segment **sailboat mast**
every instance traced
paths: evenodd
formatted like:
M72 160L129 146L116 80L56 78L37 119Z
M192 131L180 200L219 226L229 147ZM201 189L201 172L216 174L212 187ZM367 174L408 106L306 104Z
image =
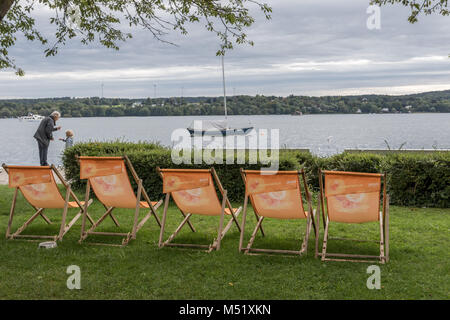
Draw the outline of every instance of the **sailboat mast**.
M224 101L225 119L227 127L228 127L227 120L227 107L226 94L225 79L224 62L224 53L222 56L222 69L223 85Z

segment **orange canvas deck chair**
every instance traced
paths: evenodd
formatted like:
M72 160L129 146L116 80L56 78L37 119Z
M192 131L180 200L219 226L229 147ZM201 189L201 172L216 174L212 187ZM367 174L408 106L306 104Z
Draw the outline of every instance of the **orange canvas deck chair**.
M80 217L86 208L91 204L92 200L86 198L86 203L80 202L72 190L70 186L54 166L8 166L3 163L3 167L9 176L9 187L15 188L6 235L7 239L25 238L62 240L63 236L67 233ZM50 219L42 212L46 209L63 209L60 229L58 235L25 235L21 234L38 216L42 217L46 223L51 224ZM11 230L15 209L17 197L20 190L26 200L36 211L17 231L11 234ZM69 208L78 208L79 212L75 216L67 225L66 222L67 214ZM53 172L56 174L66 189L65 197L62 196L55 181ZM71 196L74 201L70 201ZM92 224L92 219L88 216Z
M269 253L276 253L292 255L301 255L306 254L311 227L314 226L315 234L317 239L317 229L314 219L316 211L312 209L311 196L306 183L306 179L304 171L273 171L273 172L254 170L245 170L241 169L241 173L245 186L245 190L244 211L242 219L242 225L239 247L240 252L244 251L245 254ZM306 219L306 232L299 250L281 250L253 248L252 246L259 228L263 234L262 223L265 218L284 219ZM243 247L247 209L249 198L258 221L257 222L247 246ZM300 174L302 177L306 198L308 205L308 210L304 209L301 192Z
M80 166L80 179L87 179L86 192L85 196L88 197L90 192L91 186L99 201L102 203L106 211L93 225L89 230L85 230L85 224L86 216L83 217L80 243L86 239L89 235L118 236L124 237L121 246L127 245L131 239L135 239L137 233L151 216L155 218L159 226L162 226L155 211L162 203L162 199L158 202L151 202L149 197L143 186L142 180L138 176L127 156L119 157L94 157L80 156L78 159ZM117 227L119 227L119 223L112 213L115 208L122 208L135 209L134 222L131 232L126 233L108 232L98 232L94 230L109 216L110 216ZM137 195L135 194L129 179L127 171L127 166L133 178L137 184ZM138 223L140 208L149 209L149 211L142 220ZM113 244L97 243L89 243L92 244L118 246ZM140 201L142 196L145 201Z
M319 200L321 207L325 230L322 249L322 254L318 253L318 242L316 238L316 257L320 255L323 261L331 260L338 261L371 262L377 261L381 263L386 263L389 259L389 197L386 191L386 174L330 171L319 171L320 195ZM374 222L379 222L380 240L361 240L342 238L333 238L329 237L329 228L330 222L350 223L355 224ZM374 242L379 243L380 251L380 255L369 255L334 253L327 253L328 239L361 241ZM382 205L382 209L380 212L380 203L381 183L383 177L384 183Z
M184 247L203 248L209 252L220 249L221 241L234 222L240 231L240 227L237 218L242 208L233 208L227 196L227 192L223 187L214 168L208 169L164 169L156 168L163 181L163 191L166 195L159 242L159 247L170 246ZM171 243L172 241L180 231L185 224L188 223L192 231L196 232L189 219L193 214L211 216L220 216L220 220L217 237L211 245ZM184 218L184 219L172 235L165 242L163 239L168 207L171 195ZM225 215L232 216L224 229L223 227ZM217 195L214 182L215 182L222 197L220 202Z

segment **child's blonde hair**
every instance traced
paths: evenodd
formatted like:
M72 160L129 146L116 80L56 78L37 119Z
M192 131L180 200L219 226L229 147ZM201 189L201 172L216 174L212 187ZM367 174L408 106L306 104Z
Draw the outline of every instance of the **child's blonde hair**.
M65 134L66 132L66 136L73 137L74 134L72 130L66 130Z

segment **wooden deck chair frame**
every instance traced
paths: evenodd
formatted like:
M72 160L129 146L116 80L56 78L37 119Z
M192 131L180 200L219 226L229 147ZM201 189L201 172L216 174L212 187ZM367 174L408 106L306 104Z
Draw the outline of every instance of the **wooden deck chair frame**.
M136 239L136 234L143 226L152 215L155 219L160 228L161 227L161 223L156 213L156 211L162 203L162 199L158 201L155 205L153 205L146 191L143 187L143 181L138 176L131 162L128 157L125 155L120 157L101 157L105 159L118 160L123 160L127 169L129 170L138 187L137 190L135 211L133 225L131 231L127 233L111 232L99 232L94 230L109 216L112 219L115 225L119 227L119 223L112 213L112 211L117 207L108 207L102 203L106 210L102 216L94 223L90 229L86 230L86 217L88 216L83 215L81 233L79 243L83 243L89 235L112 236L116 236L123 237L121 245L115 244L103 243L85 242L88 244L93 245L116 246L122 247L128 245L131 239ZM139 215L141 207L141 200L142 196L149 207L149 211L139 222ZM85 195L85 199L89 197L91 186L89 179L87 179ZM78 163L82 159L98 159L98 157L87 157L77 156ZM86 207L85 213L88 212Z
M160 230L159 245L160 248L167 246L171 247L196 248L205 250L209 253L215 250L219 250L221 246L221 242L224 237L234 222L239 231L241 230L237 217L240 213L243 207L239 207L235 212L228 198L226 189L224 189L214 168L208 169L162 169L157 166L157 171L163 180L163 172L201 172L205 173L207 172L211 174L213 182L217 187L222 197L221 206L220 222L219 225L217 238L214 239L212 243L208 245L200 244L193 244L171 243L185 225L188 224L193 232L197 232L189 220L193 213L185 212L178 208L180 211L184 218L173 234L169 236L167 240L163 240L169 202L170 202L171 192L166 193L165 197L161 231ZM223 227L226 207L227 209L228 207L231 217L225 227Z
M61 223L58 235L25 235L21 233L39 216L48 224L52 224L51 220L43 213L46 208L39 208L27 201L36 211L25 223L14 232L11 231L13 219L15 212L17 197L20 190L20 187L15 187L14 195L12 201L6 235L6 239L50 239L54 241L62 241L64 236L72 227L82 215L85 210L92 203L92 199L86 199L86 205L78 199L72 190L70 185L64 178L54 165L49 166L33 167L35 169L48 169L57 176L66 189L64 198L60 193L64 200L64 204ZM72 197L80 210L67 225L66 222L69 206L70 197ZM21 166L9 166L3 163L2 166L9 175L9 168L17 168ZM87 217L92 224L94 223L93 219L88 215ZM52 182L56 184L53 176Z
M315 238L318 239L318 227L315 221L316 212L313 208L312 203L312 195L309 190L307 185L305 172L302 170L299 171L295 171L297 175L299 186L301 185L300 178L301 175L305 191L308 208L308 214L306 218L306 229L305 234L302 240L301 248L298 250L292 250L253 248L253 244L259 229L264 237L265 235L262 226L265 217L258 214L251 196L246 193L244 202L244 206L241 227L241 232L239 246L239 252L243 252L250 255L265 254L278 254L300 256L305 254L306 256L308 246L309 238L312 226L314 229ZM249 242L244 248L243 245L248 204L249 198L252 205L257 222L257 223L252 233ZM240 171L244 183L246 186L246 172L256 172L252 170L245 170L241 168ZM292 171L279 171L274 173L281 173L285 172L292 173ZM302 201L301 197L299 200Z
M377 175L383 180L383 188L382 211L379 212L379 222L380 240L351 239L339 237L330 237L329 234L330 221L328 215L328 209L325 210L325 203L327 200L324 194L325 193L323 181L325 173L339 172L337 171L323 171L319 169L319 181L320 191L318 203L319 203L318 210L320 210L322 215L324 230L324 235L321 254L318 249L319 247L318 237L316 238L315 255L316 258L320 256L322 261L337 261L358 262L369 263L378 262L383 264L389 261L389 196L387 193L386 173L382 174L352 173L354 172L346 173L350 174L364 176L372 176ZM337 253L331 253L327 252L327 245L330 239L337 240L363 242L372 242L379 243L380 252L380 256L372 255L353 254ZM317 219L319 220L320 213L317 213Z

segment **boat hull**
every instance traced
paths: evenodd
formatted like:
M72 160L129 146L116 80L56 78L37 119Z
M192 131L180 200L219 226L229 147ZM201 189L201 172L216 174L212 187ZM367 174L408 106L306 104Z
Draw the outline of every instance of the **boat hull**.
M254 127L247 127L245 128L235 128L220 130L207 130L195 131L195 130L191 128L187 128L191 136L198 135L218 136L235 135L245 135L249 133Z

